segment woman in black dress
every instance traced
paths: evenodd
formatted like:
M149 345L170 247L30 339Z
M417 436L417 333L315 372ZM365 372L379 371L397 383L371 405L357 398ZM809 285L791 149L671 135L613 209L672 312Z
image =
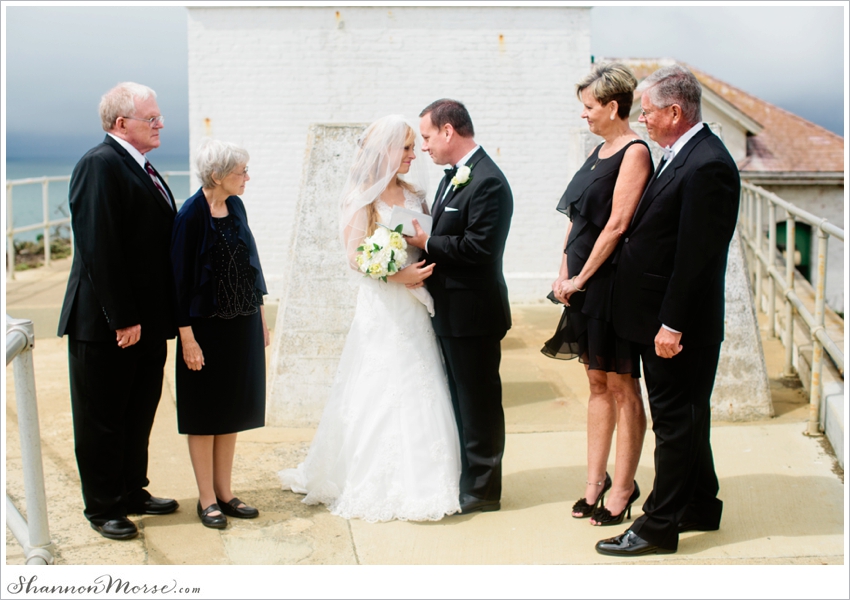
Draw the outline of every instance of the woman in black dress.
M209 139L199 151L196 164L203 187L184 203L175 219L172 241L172 263L176 288L179 332L176 370L178 432L188 435L189 449L199 491L198 514L205 527L222 528L227 525L227 517L254 518L260 513L236 498L231 489L231 475L237 432L264 426L265 416L265 347L270 343L262 297L267 291L254 239L248 225L244 204L239 197L249 179L247 172L248 152L234 145Z
M646 428L646 420L639 384L639 357L628 342L617 337L612 324L612 293L615 249L627 229L652 170L652 163L648 147L630 127L628 119L637 80L626 66L616 63L597 66L577 87L577 95L585 107L581 117L587 120L590 131L604 139L573 178L556 209L570 217L559 276L552 286L554 296L566 306L555 336L544 345L543 353L554 358L569 359L578 357L585 366L590 388L588 408L588 466L585 495L573 505L572 516L578 518L590 517L593 525L613 525L621 522L640 493L635 477ZM615 424L617 431L615 476L613 482L606 470ZM607 506L603 497L610 490Z

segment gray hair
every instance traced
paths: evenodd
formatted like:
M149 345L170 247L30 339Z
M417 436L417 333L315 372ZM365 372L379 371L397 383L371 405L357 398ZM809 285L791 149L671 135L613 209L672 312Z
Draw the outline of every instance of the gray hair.
M246 165L250 157L246 150L232 143L207 138L199 147L196 159L196 165L203 188L212 189L218 185L213 178L214 176L220 180L226 177L241 165Z
M648 99L656 106L663 108L677 103L682 108L683 116L689 123L694 124L702 120L701 115L701 85L694 75L686 68L677 64L658 69L642 81L636 91L649 94Z
M152 96L156 99L156 93L150 88L144 85L132 82L124 82L117 85L102 96L99 106L99 112L103 129L108 132L114 128L118 117L127 117L135 115L135 99L146 100Z

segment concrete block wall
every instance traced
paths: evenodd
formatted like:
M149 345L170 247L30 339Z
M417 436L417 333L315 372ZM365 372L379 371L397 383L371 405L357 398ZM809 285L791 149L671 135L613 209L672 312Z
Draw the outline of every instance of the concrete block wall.
M340 195L356 145L356 141L363 131L364 125L317 125L310 127L289 253L290 260L285 271L283 291L277 315L268 383L266 422L271 426L317 426L328 397L354 313L359 275L350 270L341 247L337 227L317 227L316 224L334 220L338 204L327 197L326 188Z
M584 125L573 87L590 69L590 9L577 7L422 6L410 7L188 7L190 136L192 152L206 135L241 144L251 153L251 176L244 198L273 300L281 298L309 125L320 122L367 123L392 112L403 114L416 126L421 108L441 97L457 98L468 106L476 128L476 138L505 172L515 195L515 212L505 257L505 270L512 302L542 301L557 271L567 219L553 209L584 156L575 137ZM443 171L431 164L431 196ZM335 228L337 224L323 221L315 226Z

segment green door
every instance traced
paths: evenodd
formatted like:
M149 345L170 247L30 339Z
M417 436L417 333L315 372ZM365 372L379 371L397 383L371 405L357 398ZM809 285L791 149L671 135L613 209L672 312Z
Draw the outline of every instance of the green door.
M797 222L795 226L795 255L798 257L796 261L796 267L805 278L811 282L810 274L811 254L811 227L805 223ZM777 222L776 233L777 247L784 252L786 245L786 221Z

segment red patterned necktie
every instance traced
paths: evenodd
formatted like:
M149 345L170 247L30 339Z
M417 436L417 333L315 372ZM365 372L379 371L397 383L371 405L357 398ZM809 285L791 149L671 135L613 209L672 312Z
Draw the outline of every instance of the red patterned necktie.
M164 198L169 207L173 209L173 206L169 197L167 193L160 183L158 178L152 166L149 161L145 161L145 169L150 176L153 182L156 187L160 192Z

